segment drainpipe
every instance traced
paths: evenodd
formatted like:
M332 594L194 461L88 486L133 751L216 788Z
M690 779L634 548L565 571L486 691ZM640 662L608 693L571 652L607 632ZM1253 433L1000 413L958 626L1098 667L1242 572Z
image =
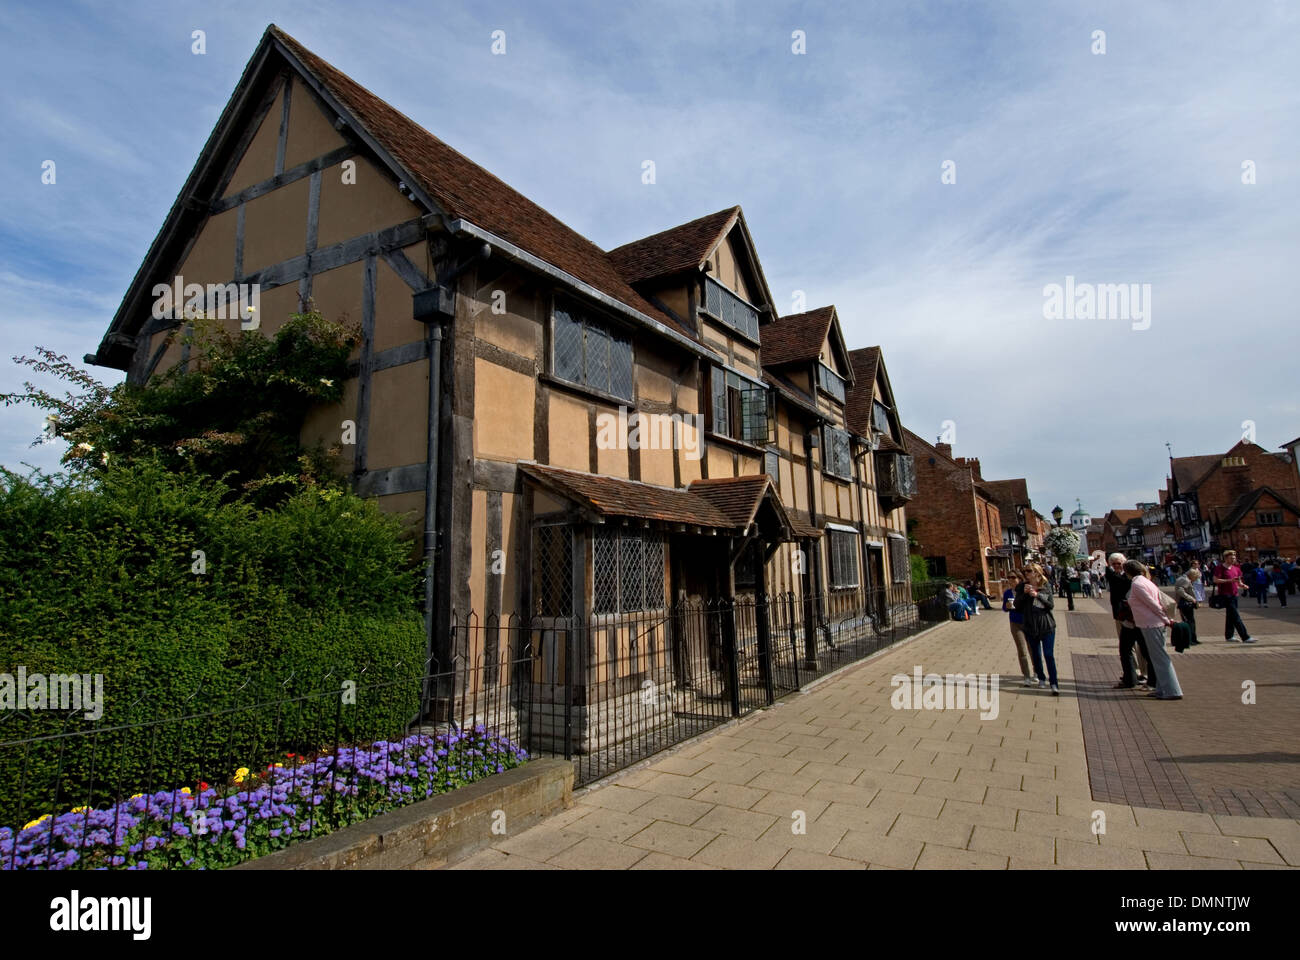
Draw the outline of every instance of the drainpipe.
M436 619L436 589L439 554L438 527L439 474L441 462L441 379L443 322L455 319L456 286L459 276L472 265L491 256L491 247L484 242L465 260L456 266L431 287L413 295L413 314L415 319L426 324L426 339L429 366L428 379L426 468L424 487L425 499L423 548L425 573L424 613L426 636L426 665L432 661L438 649L438 631ZM446 690L434 691L427 676L418 723L427 716L432 699L443 700Z
M424 614L426 623L426 662L434 656L435 642L434 607L437 560L437 499L441 433L440 429L441 367L442 327L438 322L428 322L426 326L426 342L428 346L429 370L427 443L425 482L424 542L425 582Z
M821 590L821 550L811 546L815 541L810 539L809 562L804 566L807 575L804 599L805 649L805 665L815 670L817 665L816 648L816 621L823 619L820 607L816 608L811 594ZM810 526L817 527L816 494L818 477L812 462L812 450L818 448L820 439L817 431L805 435L805 460L808 488Z

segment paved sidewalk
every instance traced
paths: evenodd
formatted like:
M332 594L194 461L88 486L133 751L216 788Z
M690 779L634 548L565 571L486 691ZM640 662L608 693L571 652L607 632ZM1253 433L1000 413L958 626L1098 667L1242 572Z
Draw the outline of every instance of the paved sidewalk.
M1004 613L989 610L967 623L947 623L828 679L812 689L583 792L572 808L457 865L456 869L648 869L1177 868L1246 869L1300 867L1300 823L1297 819L1222 815L1093 801L1072 654L1114 653L1101 639L1070 638L1073 619L1104 611L1095 601L1083 600L1077 613L1058 615L1057 659L1062 693L1023 688ZM927 673L1001 673L998 717L982 721L977 710L893 710L891 676L911 675L918 665ZM1191 700L1152 706L1187 708ZM1105 833L1093 833L1103 814Z

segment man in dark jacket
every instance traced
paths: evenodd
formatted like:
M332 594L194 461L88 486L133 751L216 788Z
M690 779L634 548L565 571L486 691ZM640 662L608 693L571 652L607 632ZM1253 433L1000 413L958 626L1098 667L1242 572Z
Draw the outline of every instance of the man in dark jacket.
M1113 618L1115 622L1122 670L1121 681L1115 685L1117 689L1130 688L1146 682L1146 677L1152 675L1150 665L1146 658L1145 646L1139 630L1133 625L1125 626L1123 610L1131 584L1124 572L1125 556L1119 553L1112 553L1108 559L1108 567L1105 574ZM1135 666L1133 651L1135 645L1140 652L1147 672L1144 677Z

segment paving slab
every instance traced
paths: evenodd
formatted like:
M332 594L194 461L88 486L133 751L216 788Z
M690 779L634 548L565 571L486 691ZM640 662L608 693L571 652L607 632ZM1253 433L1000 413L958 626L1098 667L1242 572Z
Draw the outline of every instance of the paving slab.
M1300 805L1300 765L1294 735L1300 722L1300 611L1264 615L1243 611L1261 649L1215 649L1213 640L1175 657L1187 699L1163 704L1111 687L1117 667L1113 626L1105 603L1076 597L1076 612L1058 612L1057 660L1062 695L1020 686L1015 650L1000 614L942 625L819 681L814 687L580 792L573 807L458 864L458 869L1288 869L1300 867ZM927 673L999 674L998 715L981 718L978 710L893 710L891 677L913 675L917 666ZM1253 710L1240 703L1241 679L1255 680L1257 701Z

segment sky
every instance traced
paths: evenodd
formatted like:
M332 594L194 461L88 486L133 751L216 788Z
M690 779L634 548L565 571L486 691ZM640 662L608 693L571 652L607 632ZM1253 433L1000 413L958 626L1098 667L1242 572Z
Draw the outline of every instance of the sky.
M1225 452L1249 429L1267 450L1300 435L1300 327L1294 283L1300 207L1300 0L1079 3L1056 2L656 3L344 3L328 2L52 4L7 1L0 15L0 392L16 390L30 374L10 361L42 345L75 360L94 350L265 28L270 21L605 249L740 203L779 311L835 303L850 348L880 344L904 424L932 442L947 430L958 456L979 457L985 479L1025 477L1036 508L1074 510L1076 497L1094 515L1154 499L1167 474L1167 442L1176 456ZM56 467L62 446L33 446L43 415L26 407L0 408L0 465ZM1077 298L1101 285L1137 284L1128 315L1048 309L1050 287L1072 279ZM194 54L192 31L204 30L206 53ZM55 183L42 183L44 161L55 160ZM118 382L119 371L90 368L103 382ZM655 183L643 183L643 161L655 161ZM505 31L505 54L491 52L496 31Z

